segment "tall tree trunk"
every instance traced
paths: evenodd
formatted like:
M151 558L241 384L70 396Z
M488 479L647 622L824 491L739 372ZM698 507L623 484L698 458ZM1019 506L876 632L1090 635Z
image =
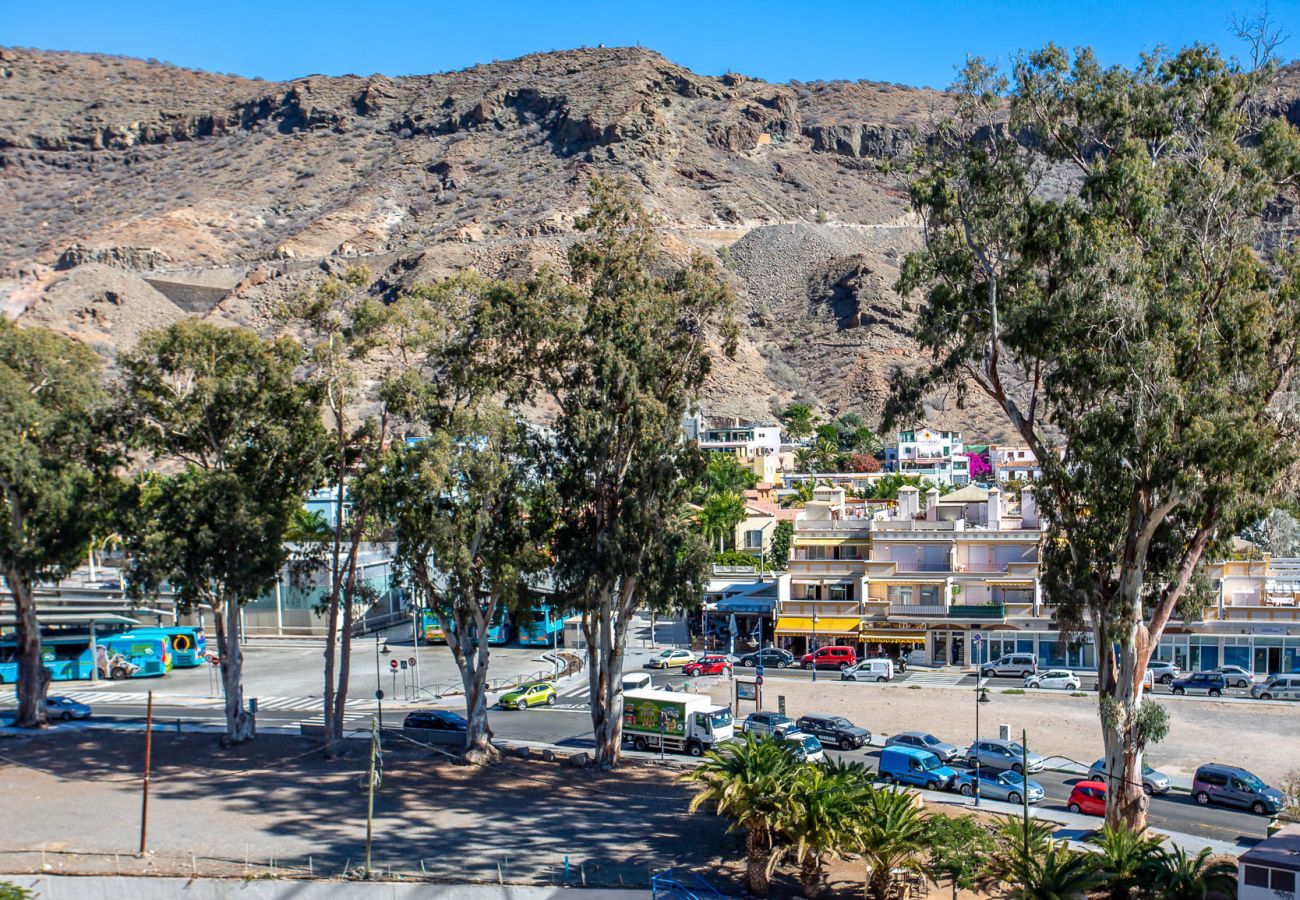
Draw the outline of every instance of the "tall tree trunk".
M239 642L239 603L227 599L223 604L220 600L213 603L223 688L227 729L225 741L230 744L240 743L253 737L255 730L254 720L244 707L242 691L242 654Z
M334 697L334 724L336 740L342 740L350 675L352 631L355 623L355 609L352 599L352 588L345 592L342 604L342 625L339 636L337 688Z
M822 894L825 886L824 879L824 872L820 854L808 853L800 863L799 881L805 897L812 898Z
M333 592L330 600L327 627L327 640L324 653L324 690L323 701L325 752L327 758L334 759L341 724L337 718L335 706L335 678L336 650L339 626L339 598L337 592Z
M745 880L747 890L756 897L766 897L769 893L769 866L772 850L766 831L757 827L746 828L746 865Z
M461 677L466 700L467 729L464 755L467 762L474 765L482 765L499 760L499 751L493 746L486 699L490 654L488 639L488 625L495 616L495 605L485 617L475 637L468 621L454 624L439 617Z
M584 616L584 629L588 638L589 683L591 687L591 712L595 745L595 761L601 768L610 769L616 767L621 757L623 710L622 681L625 639L630 615L624 604L618 604L624 609L616 609L611 588L604 591L596 620L589 625Z
M19 574L10 569L4 574L16 607L16 631L18 658L18 672L17 691L19 704L15 722L16 727L43 728L49 724L46 706L46 696L51 674L43 664L41 636L31 584Z
M1124 825L1139 832L1147 827L1147 800L1142 785L1144 746L1137 725L1142 702L1146 662L1150 650L1145 627L1139 622L1120 626L1124 629L1122 634L1112 635L1103 627L1094 627L1094 641L1100 658L1098 662L1099 690L1099 707L1107 772L1114 773L1107 784L1106 822L1114 826ZM1118 643L1117 655L1110 647Z

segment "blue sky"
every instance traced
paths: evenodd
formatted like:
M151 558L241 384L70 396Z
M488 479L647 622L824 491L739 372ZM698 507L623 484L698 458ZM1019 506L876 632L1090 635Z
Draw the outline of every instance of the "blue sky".
M1176 47L1198 40L1218 43L1232 53L1238 49L1226 26L1233 13L1257 13L1260 0L1236 2L1084 0L1077 2L907 2L730 2L536 0L532 2L409 0L403 2L318 0L314 2L168 0L163 2L57 0L43 3L12 3L0 19L0 45L106 52L163 59L180 65L278 80L309 74L415 74L443 71L539 51L580 46L641 44L705 75L732 70L773 81L845 78L944 86L967 53L1004 60L1020 48L1038 47L1050 40L1071 47L1090 44L1105 63L1132 63L1139 53L1161 44ZM1300 33L1300 0L1271 0L1270 16L1289 32ZM1280 51L1284 59L1300 55L1300 37L1293 37Z

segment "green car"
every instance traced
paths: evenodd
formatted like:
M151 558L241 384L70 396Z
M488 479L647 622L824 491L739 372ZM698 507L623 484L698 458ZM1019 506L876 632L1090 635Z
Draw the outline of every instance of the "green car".
M499 701L499 705L503 708L525 709L529 707L545 704L546 705L555 705L557 693L554 685L549 682L535 682L522 685L503 695Z

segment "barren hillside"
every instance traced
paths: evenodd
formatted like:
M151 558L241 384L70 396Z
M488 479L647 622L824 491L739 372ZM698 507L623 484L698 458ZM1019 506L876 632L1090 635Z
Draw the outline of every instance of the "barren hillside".
M810 399L828 411L878 412L889 369L916 361L907 308L892 291L900 260L918 239L901 186L882 163L906 152L946 110L945 95L893 85L844 82L776 85L738 75L701 77L645 49L603 48L540 54L444 74L398 78L313 76L278 84L105 56L0 48L0 309L9 316L62 328L110 356L146 328L185 315L209 316L267 329L270 304L343 265L362 262L376 274L376 293L470 266L488 275L518 275L561 260L592 173L624 174L639 184L663 225L665 251L680 257L695 249L721 254L744 302L746 329L737 360L720 365L705 398L709 413L761 416L794 397ZM987 408L936 408L932 422L998 438L1003 426Z

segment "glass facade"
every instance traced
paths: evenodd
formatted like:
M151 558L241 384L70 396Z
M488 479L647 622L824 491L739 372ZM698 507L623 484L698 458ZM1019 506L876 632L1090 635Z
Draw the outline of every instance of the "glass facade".
M1154 658L1173 661L1185 671L1202 671L1224 665L1237 665L1258 675L1300 672L1300 636L1264 636L1173 635L1165 637L1160 643ZM972 664L978 665L1011 653L1034 653L1042 666L1078 669L1095 669L1097 664L1095 648L1089 635L1073 646L1061 640L1057 632L982 632L983 639L972 647ZM952 639L944 632L935 632L934 655L938 658L940 648L949 649Z

